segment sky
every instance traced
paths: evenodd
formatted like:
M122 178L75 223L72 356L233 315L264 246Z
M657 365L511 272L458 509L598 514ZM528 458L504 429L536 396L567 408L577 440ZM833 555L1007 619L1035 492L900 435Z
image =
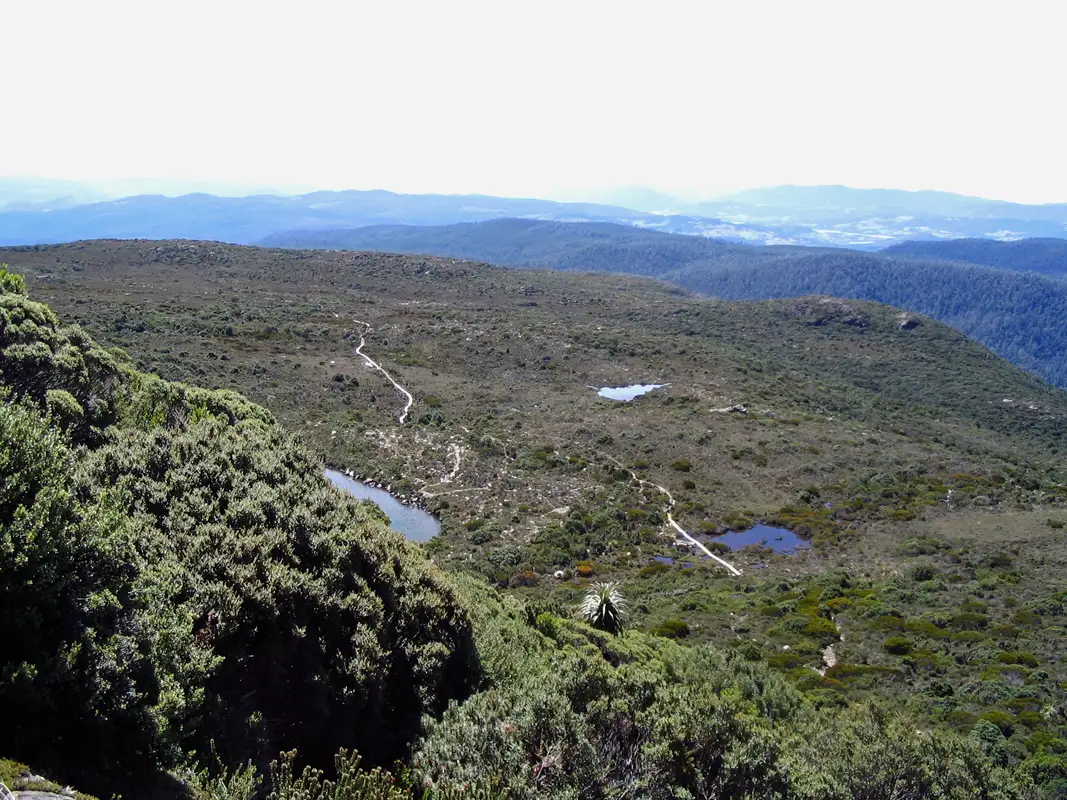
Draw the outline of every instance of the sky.
M1067 201L1067 140L1063 133L1067 49L1062 44L1067 2L923 0L641 2L578 0L466 2L239 0L35 0L0 4L0 28L6 32L0 76L0 175L33 175L67 179L168 178L324 188L540 196L600 187L643 185L696 200L756 186L835 183L861 187L937 189L1022 202Z

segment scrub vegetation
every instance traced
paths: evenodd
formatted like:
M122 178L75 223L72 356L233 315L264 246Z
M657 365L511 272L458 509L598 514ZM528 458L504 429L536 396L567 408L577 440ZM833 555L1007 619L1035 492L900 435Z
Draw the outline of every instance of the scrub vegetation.
M608 223L569 223L524 219L503 219L446 226L380 225L354 229L280 233L264 240L275 246L411 252L478 260L509 266L622 273L666 280L687 290L731 300L756 300L817 294L876 301L933 317L975 338L1001 356L1059 386L1067 388L1067 340L1062 323L1067 311L1067 258L1063 239L1028 239L1016 242L965 240L903 242L877 254L837 248L784 246L752 247L698 236L671 234Z
M1067 786L1067 728L1062 707L1067 496L1067 397L934 321L875 304L816 297L757 303L708 302L654 282L608 276L505 270L438 258L252 249L191 242L94 242L5 251L0 326L1 587L3 638L0 711L18 727L0 729L0 753L101 797L149 784L199 796L464 797L1059 797ZM403 542L374 509L335 492L321 475L323 462L375 479L442 516L442 534L422 547ZM763 521L799 531L813 546L792 556L755 549L725 554L741 577L675 544L659 484L674 495L673 518L698 537ZM365 328L366 351L416 397L408 423L396 424L404 397L353 353ZM654 382L669 385L627 404L596 397L595 387Z

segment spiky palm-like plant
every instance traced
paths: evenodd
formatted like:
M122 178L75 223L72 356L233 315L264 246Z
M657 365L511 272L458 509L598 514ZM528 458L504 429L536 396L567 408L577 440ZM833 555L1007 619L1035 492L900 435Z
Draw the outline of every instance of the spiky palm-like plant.
M589 588L586 595L579 608L579 612L582 618L594 627L615 634L622 632L626 601L619 588L618 584L614 582L601 582L593 585Z

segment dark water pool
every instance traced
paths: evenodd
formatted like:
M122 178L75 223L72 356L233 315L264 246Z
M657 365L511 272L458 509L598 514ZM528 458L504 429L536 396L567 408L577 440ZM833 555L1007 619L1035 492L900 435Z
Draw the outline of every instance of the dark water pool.
M756 545L769 548L776 552L790 554L800 549L806 549L810 547L810 543L788 529L774 527L762 524L758 524L746 530L740 531L731 531L719 536L713 537L711 541L724 543L732 550L738 550L748 546Z

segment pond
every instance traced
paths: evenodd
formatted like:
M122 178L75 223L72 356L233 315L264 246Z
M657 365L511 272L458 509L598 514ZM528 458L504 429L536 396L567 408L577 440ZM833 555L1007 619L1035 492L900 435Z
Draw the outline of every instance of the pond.
M628 402L639 396L646 394L656 389L665 387L668 384L634 384L634 385L619 387L601 387L597 393L600 397L620 401Z
M389 518L391 527L412 541L425 542L435 536L440 530L440 521L424 510L402 503L386 491L373 487L333 470L326 470L325 475L336 487L360 499L372 500Z
M746 530L738 531L730 531L722 535L714 537L710 541L724 543L732 550L737 550L754 545L770 548L777 553L791 554L800 549L806 549L810 547L810 542L801 538L791 530L758 524Z

